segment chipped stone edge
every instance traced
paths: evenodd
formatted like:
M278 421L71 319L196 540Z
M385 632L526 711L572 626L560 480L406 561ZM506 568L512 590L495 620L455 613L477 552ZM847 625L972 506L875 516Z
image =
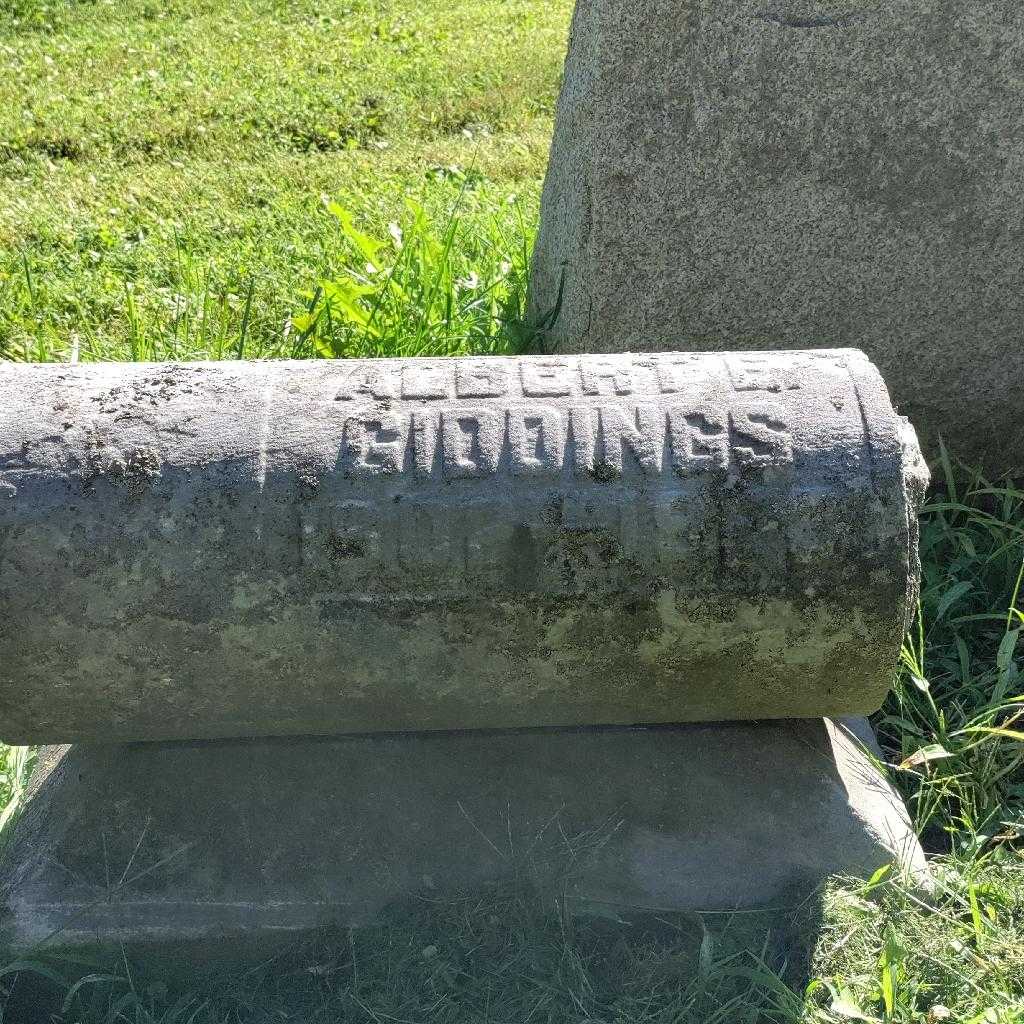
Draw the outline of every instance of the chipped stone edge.
M909 629L915 616L922 577L922 568L919 549L920 533L918 517L923 506L931 475L921 450L915 428L905 416L899 418L900 441L902 449L904 501L907 515L908 557L907 591L905 628Z

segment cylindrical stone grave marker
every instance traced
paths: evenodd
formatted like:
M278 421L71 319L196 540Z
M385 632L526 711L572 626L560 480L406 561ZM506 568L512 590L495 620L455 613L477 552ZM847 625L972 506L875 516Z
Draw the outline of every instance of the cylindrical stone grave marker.
M911 428L895 413L879 375L859 351L148 365L7 366L0 389L0 729L7 742L59 742L819 716L872 711L883 700L916 590L915 514L926 477Z

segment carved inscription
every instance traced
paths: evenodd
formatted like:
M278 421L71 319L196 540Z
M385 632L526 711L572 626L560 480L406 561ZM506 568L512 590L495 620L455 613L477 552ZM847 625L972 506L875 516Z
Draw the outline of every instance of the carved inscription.
M423 477L439 475L448 480L485 478L505 471L514 476L561 476L564 470L606 481L634 472L650 477L669 471L682 475L717 469L782 466L793 461L792 441L780 402L753 401L724 408L705 403L664 407L656 404L601 403L592 407L537 404L513 407L459 405L441 410L394 408L345 417L339 464L347 476L370 477L408 472Z
M560 474L563 468L568 437L567 425L561 411L549 407L537 406L523 408L508 412L506 436L510 454L510 467L513 474L519 476L542 476L550 474Z
M362 361L348 365L340 372L335 397L342 402L366 397L383 403L395 400L426 403L456 399L543 399L580 397L647 395L681 395L728 391L738 395L759 391L777 395L801 388L807 372L850 380L847 360L841 351L781 353L677 353L642 355L620 354L574 357L472 358L441 360Z
M694 587L710 586L726 549L743 564L728 567L730 580L747 571L769 581L784 576L785 544L771 557L759 524L742 528L759 538L758 558L743 561L736 538L723 547L723 532L733 528L722 516L716 478L724 484L765 472L769 487L785 490L794 458L795 429L815 395L801 392L807 380L824 379L854 391L843 354L669 353L358 362L332 368L326 377L329 416L341 434L336 469L304 525L312 563L320 564L324 552L367 588L398 587L409 574L452 592L510 584L538 592L583 594L610 586L629 589L651 568Z

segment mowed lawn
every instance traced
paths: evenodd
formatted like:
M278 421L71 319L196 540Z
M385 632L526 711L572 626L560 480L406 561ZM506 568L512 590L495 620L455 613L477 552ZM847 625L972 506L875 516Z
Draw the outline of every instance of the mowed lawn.
M529 234L535 221L571 11L568 0L424 0L415 4L370 0L242 0L94 0L0 0L0 358L67 359L76 346L82 358L184 358L235 354L244 319L244 356L313 354L289 322L321 279L333 277L351 256L323 202L327 196L352 212L360 226L387 238L386 224L406 217L405 200L421 202L432 221L444 225L455 207L465 222L496 219L513 235Z

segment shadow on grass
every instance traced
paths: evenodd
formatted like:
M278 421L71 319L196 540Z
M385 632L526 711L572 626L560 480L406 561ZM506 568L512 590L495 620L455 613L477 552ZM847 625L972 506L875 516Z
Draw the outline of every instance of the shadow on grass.
M852 824L844 778L825 779L829 738L809 743L808 725L734 725L557 730L503 732L83 746L42 750L25 809L3 862L4 929L32 950L0 982L8 991L6 1021L213 1023L274 1021L683 1021L798 1020L821 923L820 903L787 887L818 877ZM757 898L772 899L772 907L750 911L627 913L612 905L725 907L752 906ZM60 948L82 952L101 939L107 951L131 941L127 954L71 960L55 955ZM330 915L350 925L295 942L294 935ZM158 945L174 935L181 946Z
M393 904L373 926L325 930L301 941L254 949L246 957L226 960L214 941L198 959L193 945L186 957L156 946L145 954L70 961L50 958L9 977L3 1020L24 1023L59 1021L200 1024L277 1021L426 1022L440 1024L493 1021L595 1022L600 1021L790 1021L799 1018L820 916L820 901L811 898L757 913L574 915L557 893L520 885Z

